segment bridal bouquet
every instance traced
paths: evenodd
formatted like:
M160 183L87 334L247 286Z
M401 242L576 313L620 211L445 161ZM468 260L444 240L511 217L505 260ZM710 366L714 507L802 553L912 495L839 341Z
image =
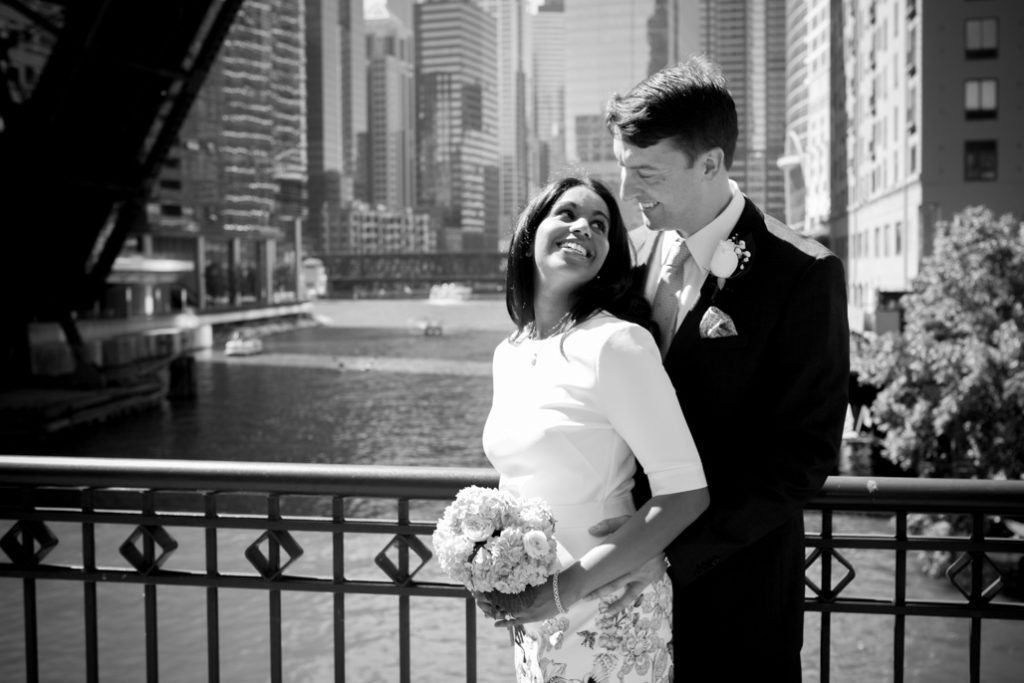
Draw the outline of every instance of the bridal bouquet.
M507 491L474 486L460 490L454 501L445 510L433 534L433 543L440 566L452 580L462 583L471 591L486 594L494 605L509 613L533 597L530 588L542 585L557 568L557 545L553 537L555 524L549 506L540 498L523 499Z

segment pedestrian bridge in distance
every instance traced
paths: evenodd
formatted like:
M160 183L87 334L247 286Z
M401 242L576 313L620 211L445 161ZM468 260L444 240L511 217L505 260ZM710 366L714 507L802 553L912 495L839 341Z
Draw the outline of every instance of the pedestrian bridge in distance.
M375 289L406 285L413 287L448 282L475 283L485 285L503 285L505 280L506 255L499 252L463 252L459 253L382 253L337 255L323 257L331 293L344 292L358 287Z

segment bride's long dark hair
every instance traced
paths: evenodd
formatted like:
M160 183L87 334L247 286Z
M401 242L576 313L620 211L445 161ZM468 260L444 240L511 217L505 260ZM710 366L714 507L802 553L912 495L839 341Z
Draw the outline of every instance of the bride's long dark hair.
M578 289L571 309L552 333L566 332L601 309L622 319L651 328L650 306L640 292L635 291L632 285L632 248L624 222L615 197L605 184L596 179L585 176L568 176L550 183L534 196L517 220L508 253L506 275L506 304L509 314L517 329L514 338L529 336L534 332L535 314L533 305L536 286L535 265L533 255L537 228L549 214L554 204L565 192L574 187L582 186L595 192L607 205L609 216L608 238L609 250L605 261L597 275Z

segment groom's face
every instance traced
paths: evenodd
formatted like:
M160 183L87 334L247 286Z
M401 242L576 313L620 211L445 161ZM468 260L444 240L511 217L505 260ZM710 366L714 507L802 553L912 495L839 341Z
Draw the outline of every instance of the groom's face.
M624 140L616 133L613 142L614 151L620 166L620 195L623 202L637 202L648 227L655 230L677 230L687 235L692 234L704 226L699 221L703 187L703 174L687 153L671 140L665 139L647 147L638 147Z

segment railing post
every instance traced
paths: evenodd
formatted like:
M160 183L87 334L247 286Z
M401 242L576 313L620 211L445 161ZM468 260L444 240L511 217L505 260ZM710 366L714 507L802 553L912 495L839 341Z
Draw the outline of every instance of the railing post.
M144 586L144 602L145 626L147 679L148 683L158 683L159 678L158 651L157 585L147 582ZM142 534L144 563L148 567L153 567L155 560L155 546L152 534ZM155 515L154 494L152 490L147 490L143 495L143 502L142 511L144 517L150 518Z
M281 594L279 589L272 587L269 591L270 650L271 683L282 683L283 677L282 654L281 611ZM268 497L268 527L273 528L275 522L281 521L279 494L271 493ZM275 573L280 569L280 552L278 543L272 538L268 544L268 553L269 565ZM272 582L276 580L276 575L267 578Z
M335 683L345 683L345 674L346 670L345 657L346 650L345 641L345 594L343 588L345 582L344 571L344 532L338 530L345 519L344 512L344 498L340 496L334 496L332 500L332 518L336 530L332 533L333 553L333 581L336 587L333 593L333 606Z
M831 602L832 524L832 510L823 510L821 536L823 544L821 558L821 589L824 596ZM830 677L830 660L831 610L823 610L821 614L821 621L819 653L820 683L829 683Z
M219 683L220 679L219 649L219 592L217 586L208 586L206 590L207 638L207 659L208 683ZM208 576L215 577L219 575L218 540L217 527L215 523L211 523L205 530L205 569ZM217 508L217 493L212 491L208 491L203 494L206 520L216 520L218 515Z
M474 600L466 599L466 649L467 683L476 683L477 679L477 660L476 639L477 617L477 606Z
M905 664L905 615L902 611L906 604L907 562L905 544L907 540L907 512L897 512L896 517L896 543L894 601L896 612L894 619L893 651L894 655L894 683L903 683Z
M28 683L38 683L39 678L38 657L38 627L36 617L36 583L34 578L25 578L23 582L23 591L25 631L26 676Z
M86 671L87 683L98 683L99 679L98 668L98 630L97 589L96 582L87 580L83 583L84 599L84 610L86 649ZM96 572L95 537L94 524L83 521L82 527L83 569L88 573ZM86 488L81 491L82 511L87 516L92 514L94 510L92 488Z
M24 578L23 583L23 605L26 665L26 677L27 683L38 683L39 678L38 655L38 634L36 592L36 583L34 578ZM30 510L34 509L33 489L29 486L22 486L21 491L23 509Z
M984 516L979 513L972 513L971 543L975 549L970 551L971 559L971 591L970 602L972 607L981 607L985 601L984 596L984 562L985 552L981 550L984 539ZM981 637L982 626L980 617L975 612L970 618L969 672L971 683L980 683L980 671Z
M411 660L410 655L411 643L410 632L411 628L410 621L410 599L407 593L399 595L399 609L400 673L401 683L411 683ZM399 575L407 578L409 574L408 545L404 543L398 543ZM398 501L398 523L400 527L409 525L409 500L403 498Z

